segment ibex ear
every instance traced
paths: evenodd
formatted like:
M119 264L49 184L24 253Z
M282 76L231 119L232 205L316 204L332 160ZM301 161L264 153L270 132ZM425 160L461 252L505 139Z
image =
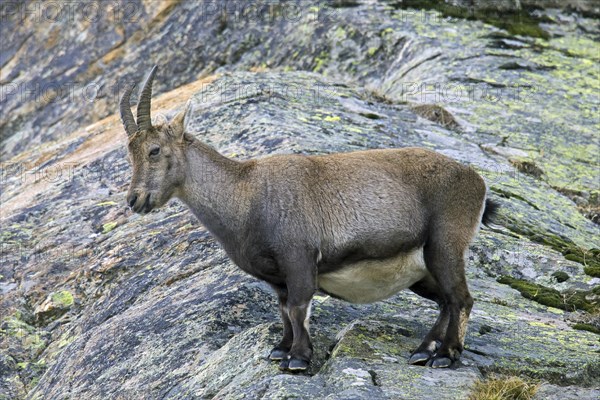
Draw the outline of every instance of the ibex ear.
M184 135L188 119L191 115L192 103L191 98L187 103L184 109L175 116L170 125L175 135L176 139L183 140Z

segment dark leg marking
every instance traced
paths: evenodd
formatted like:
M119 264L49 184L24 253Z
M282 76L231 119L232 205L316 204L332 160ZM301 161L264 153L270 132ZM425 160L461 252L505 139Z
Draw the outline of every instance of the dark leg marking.
M462 353L466 331L466 327L473 302L468 289L464 269L464 249L450 246L442 234L439 241L440 236L433 237L425 247L425 260L427 269L438 284L440 290L439 294L443 300L445 312L448 316L448 325L441 345L427 364L434 368L450 367L453 362L457 361ZM459 237L451 234L446 234L446 238Z
M449 319L449 314L444 302L440 295L441 290L436 282L431 276L428 276L409 288L410 290L423 297L436 302L440 307L440 313L435 323L418 348L412 354L409 360L409 364L418 365L424 365L433 357L440 346L446 333Z
M286 272L287 298L287 311L293 334L293 343L286 358L281 361L280 368L296 372L304 371L308 368L313 351L312 345L307 327L305 323L307 319L312 298L316 290L316 261L307 252L287 255L286 259L279 262Z
M285 359L293 343L293 331L287 308L287 288L283 286L272 286L278 296L280 313L283 324L283 337L279 343L272 349L269 357L271 360L278 361Z

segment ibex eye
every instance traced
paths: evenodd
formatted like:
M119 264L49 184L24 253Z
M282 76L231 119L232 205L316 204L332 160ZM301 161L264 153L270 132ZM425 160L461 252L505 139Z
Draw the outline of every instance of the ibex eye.
M152 149L150 152L150 156L154 156L159 154L160 150L161 149L157 147L157 148Z

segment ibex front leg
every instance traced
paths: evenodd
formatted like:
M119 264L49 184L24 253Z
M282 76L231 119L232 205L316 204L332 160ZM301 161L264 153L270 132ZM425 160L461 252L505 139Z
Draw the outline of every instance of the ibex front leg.
M280 261L280 266L286 273L287 301L285 308L291 325L293 336L293 340L292 345L286 357L280 362L280 369L286 369L292 371L304 371L308 368L312 355L313 350L308 329L308 319L310 315L311 301L316 289L316 261L311 259L307 254L300 254L293 257L287 255L284 260Z

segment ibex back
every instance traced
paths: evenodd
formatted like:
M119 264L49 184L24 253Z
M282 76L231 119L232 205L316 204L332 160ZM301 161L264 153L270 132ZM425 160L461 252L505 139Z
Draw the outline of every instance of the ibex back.
M279 361L282 369L301 371L308 367L312 353L308 324L312 296L318 289L344 300L361 303L385 299L406 288L440 305L440 316L408 362L412 364L449 367L462 353L467 322L473 302L468 290L465 274L465 254L482 221L491 218L497 205L486 199L486 187L482 178L472 169L436 152L419 148L375 150L317 156L283 155L245 161L230 160L186 132L185 122L189 107L167 124L153 126L150 117L151 86L156 70L154 66L145 82L139 99L136 123L130 108L131 85L125 92L120 103L121 116L129 139L128 149L134 170L127 200L134 212L146 213L165 204L172 196L181 199L222 245L232 260L246 272L270 284L278 296L283 326L283 339L271 350L270 359Z

